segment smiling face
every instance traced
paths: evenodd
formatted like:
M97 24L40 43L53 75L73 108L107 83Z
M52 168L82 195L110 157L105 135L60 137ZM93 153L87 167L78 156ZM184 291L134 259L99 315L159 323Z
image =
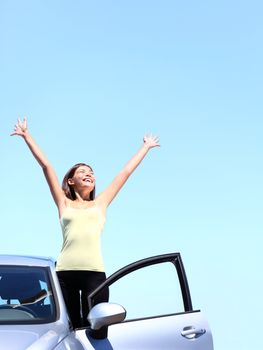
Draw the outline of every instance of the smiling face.
M65 175L62 184L62 188L67 198L74 200L78 199L76 193L79 193L81 197L92 201L95 197L95 179L94 174L92 168L88 165L84 163L78 163L71 167Z
M92 170L89 166L84 165L80 165L76 170L73 176L71 176L73 177L68 179L68 184L73 187L75 191L81 190L83 188L89 188L91 192L94 189L95 185L95 179L94 174Z

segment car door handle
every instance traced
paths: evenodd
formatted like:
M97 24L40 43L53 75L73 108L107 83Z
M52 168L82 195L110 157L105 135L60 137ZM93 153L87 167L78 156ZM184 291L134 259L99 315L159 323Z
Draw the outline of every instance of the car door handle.
M192 326L187 326L189 327L185 327L181 332L181 335L186 338L188 339L192 339L197 338L201 336L206 333L206 330L201 328L196 328Z

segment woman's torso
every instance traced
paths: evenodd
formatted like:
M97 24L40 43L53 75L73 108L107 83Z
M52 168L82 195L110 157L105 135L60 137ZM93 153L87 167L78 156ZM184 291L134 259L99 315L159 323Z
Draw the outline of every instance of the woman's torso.
M104 266L101 251L101 235L105 221L105 213L102 208L94 201L86 207L79 207L68 204L64 209L60 219L63 237L63 245L57 261L57 265L56 267L57 271L73 270L77 270L104 271Z

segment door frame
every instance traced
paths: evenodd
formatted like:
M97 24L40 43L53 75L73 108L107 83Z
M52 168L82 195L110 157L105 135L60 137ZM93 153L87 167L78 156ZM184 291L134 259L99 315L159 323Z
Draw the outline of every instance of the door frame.
M189 312L193 311L190 291L184 267L180 253L175 253L163 254L142 259L127 265L124 267L118 270L110 276L88 296L88 303L90 310L94 305L94 298L104 287L108 287L121 278L130 273L139 269L149 266L162 263L169 262L173 264L176 269L180 285L184 306L185 312Z

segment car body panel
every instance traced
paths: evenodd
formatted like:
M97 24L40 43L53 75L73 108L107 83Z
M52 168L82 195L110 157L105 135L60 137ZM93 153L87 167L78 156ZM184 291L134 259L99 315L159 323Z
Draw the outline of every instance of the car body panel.
M76 332L78 338L86 349L94 349L135 350L205 350L212 350L212 336L207 322L203 317L201 311L196 312L188 313L177 315L171 315L153 318L123 322L119 324L111 325L108 329L108 335L107 339L101 340L97 340L88 335L85 330ZM202 335L193 335L186 338L181 334L184 329L202 330Z
M0 349L2 350L6 349L11 350L22 350L20 349L40 350L44 349L47 350L54 349L56 345L62 341L67 337L69 333L67 328L61 322L55 322L50 324L32 325L16 325L0 326Z
M171 262L175 268L174 272L179 279L184 312L146 317L142 317L131 320L123 320L126 314L125 307L105 303L105 307L101 305L95 305L89 314L94 318L92 322L98 328L102 326L103 331L90 327L73 330L67 312L55 268L55 262L49 258L5 255L0 256L0 299L0 334L0 350L85 350L98 349L109 350L113 349L118 350L158 350L213 350L213 342L211 332L208 324L200 310L193 310L190 292L181 258L179 252L170 254L165 254L141 260L126 266L113 274L88 297L89 304L92 308L94 298L101 289L114 283L123 277L145 267L166 262ZM6 301L9 289L2 286L8 270L15 277L21 269L25 271L30 270L35 273L37 267L46 271L43 275L48 276L46 283L48 291L46 301L50 297L55 306L55 317L48 319L38 319L37 316L26 317L26 311L21 309L19 314L19 308L26 304L16 301L14 296L16 291L15 285L10 285L10 300ZM13 311L14 318L10 317L6 323L5 319Z

